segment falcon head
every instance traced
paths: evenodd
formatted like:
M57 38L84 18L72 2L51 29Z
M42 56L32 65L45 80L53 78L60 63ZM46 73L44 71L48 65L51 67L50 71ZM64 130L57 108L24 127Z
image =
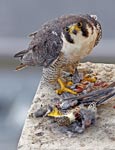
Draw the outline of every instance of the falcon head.
M72 44L77 43L79 43L81 39L82 40L87 39L91 40L91 38L94 38L95 40L94 46L97 45L100 40L102 36L102 31L100 23L97 20L97 16L95 15L81 15L77 18L76 22L73 23L65 27L63 33L67 41Z

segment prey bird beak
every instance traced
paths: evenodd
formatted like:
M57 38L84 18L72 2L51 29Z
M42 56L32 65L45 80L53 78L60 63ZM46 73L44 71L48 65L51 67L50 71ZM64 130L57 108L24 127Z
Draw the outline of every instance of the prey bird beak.
M22 70L23 69L29 65L23 64L21 63L20 65L16 67L16 71Z

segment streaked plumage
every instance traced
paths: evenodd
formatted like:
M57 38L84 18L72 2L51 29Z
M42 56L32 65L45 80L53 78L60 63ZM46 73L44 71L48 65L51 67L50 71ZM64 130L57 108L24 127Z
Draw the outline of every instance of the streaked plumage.
M101 38L102 33L100 24L93 15L66 15L68 16L63 16L56 19L48 22L49 23L44 24L40 30L31 34L32 40L29 45L28 49L20 52L15 55L15 57L19 57L21 61L21 65L22 67L27 66L35 66L33 65L43 66L43 76L49 81L56 81L56 80L61 74L61 70L65 69L66 68L70 65L74 67L75 64L81 59L88 55L92 50L95 45L97 45ZM21 68L20 66L19 69Z

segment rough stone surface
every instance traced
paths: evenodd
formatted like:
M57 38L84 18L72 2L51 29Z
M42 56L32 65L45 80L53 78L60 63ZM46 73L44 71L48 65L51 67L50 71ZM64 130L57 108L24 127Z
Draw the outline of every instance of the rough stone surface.
M41 82L37 91L30 109L28 112L27 118L25 122L24 126L19 142L18 146L18 150L115 150L115 110L113 107L115 104L115 99L113 98L109 103L102 105L98 108L98 117L95 125L90 127L86 129L84 133L80 134L76 134L72 137L70 133L66 134L60 131L58 126L52 127L51 119L46 118L48 117L42 118L37 118L33 117L33 113L39 108L43 105L48 105L46 104L50 103L50 99L56 96L55 91L50 88L49 86L45 86L45 85L46 84ZM111 64L96 64L88 62L83 64L79 65L79 70L82 69L90 70L94 70L101 79L101 80L109 82L115 82L115 65Z

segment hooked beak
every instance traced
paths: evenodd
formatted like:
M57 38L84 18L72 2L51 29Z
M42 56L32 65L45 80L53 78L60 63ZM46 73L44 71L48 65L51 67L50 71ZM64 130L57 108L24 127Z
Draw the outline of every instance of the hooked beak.
M80 29L76 24L74 25L72 25L69 30L69 32L70 34L76 31L76 32L81 31L81 27Z

